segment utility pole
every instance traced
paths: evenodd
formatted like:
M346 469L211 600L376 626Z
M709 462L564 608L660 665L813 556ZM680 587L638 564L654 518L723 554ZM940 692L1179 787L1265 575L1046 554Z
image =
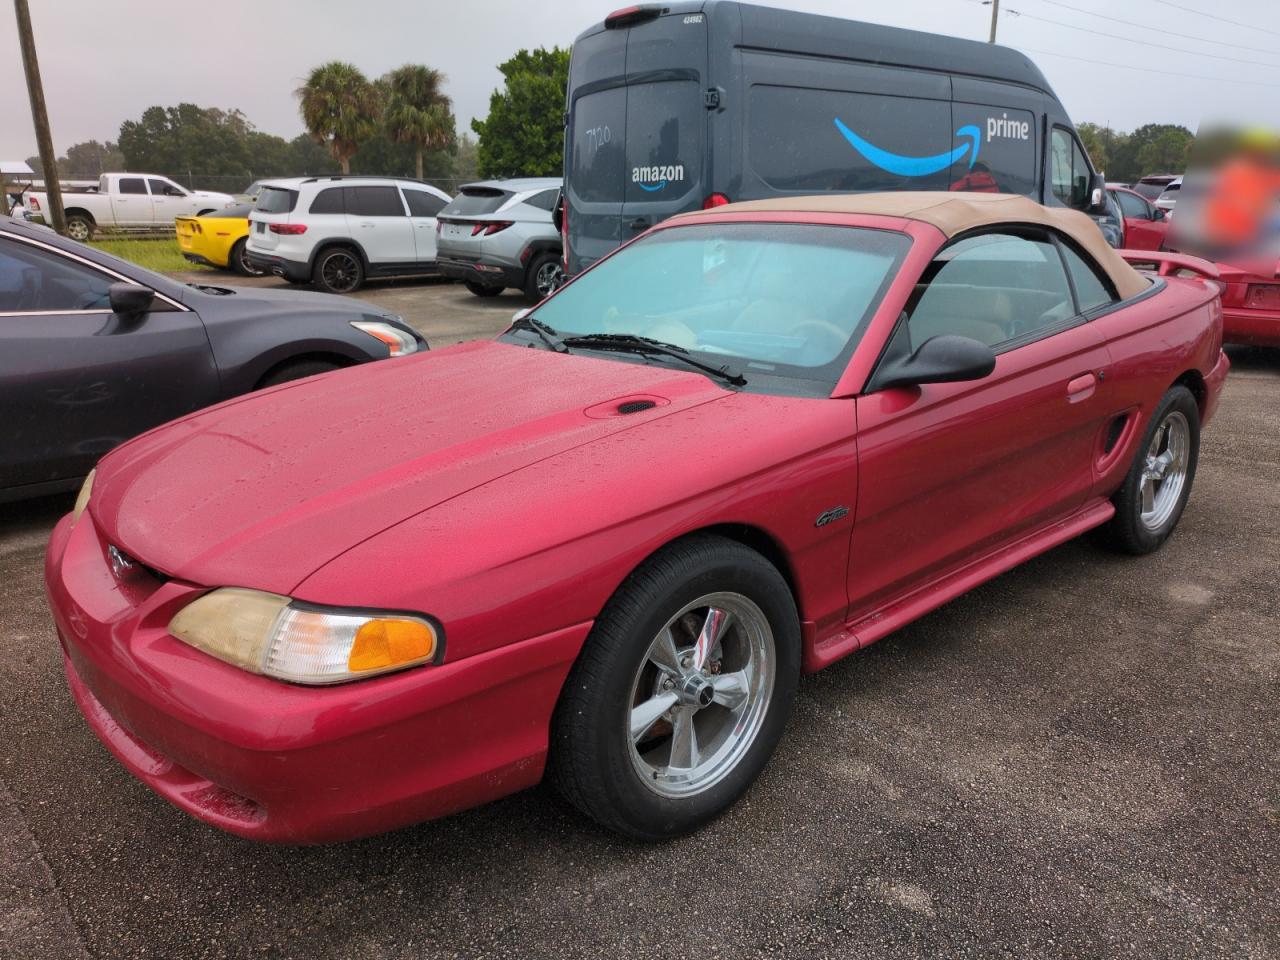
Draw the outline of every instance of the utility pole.
M997 24L999 9L999 0L991 0L992 9L989 38L989 43L996 43Z
M39 153L44 174L49 213L53 228L60 234L65 234L65 220L56 157L50 130L27 0L14 0L15 12L30 102L33 124L35 128Z

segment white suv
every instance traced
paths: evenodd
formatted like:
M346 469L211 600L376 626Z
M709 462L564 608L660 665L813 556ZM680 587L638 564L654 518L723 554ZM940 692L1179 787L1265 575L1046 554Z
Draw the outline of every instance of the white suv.
M265 181L250 214L250 233L246 248L250 263L294 283L312 282L330 293L349 293L359 288L367 278L436 273L436 215L451 199L446 193L417 180L367 176L328 176Z

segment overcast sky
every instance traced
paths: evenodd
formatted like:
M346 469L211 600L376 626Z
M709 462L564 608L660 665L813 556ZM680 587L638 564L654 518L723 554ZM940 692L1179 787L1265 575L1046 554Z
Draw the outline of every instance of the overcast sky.
M92 139L116 141L121 121L137 118L147 106L188 101L204 106L241 109L260 130L289 137L303 132L293 92L311 67L332 58L352 61L372 78L408 61L443 69L462 131L487 112L489 95L501 80L495 65L521 47L569 45L578 32L628 0L362 0L219 0L218 4L181 6L155 0L30 0L55 146L61 154L72 143ZM1094 121L1125 130L1149 122L1181 123L1195 130L1201 119L1227 113L1280 130L1280 20L1275 19L1276 0L1002 0L999 41L1025 50L1044 71L1075 122ZM986 40L991 9L977 0L768 0L772 5ZM23 159L36 153L11 4L0 2L0 159ZM1161 34L1115 21L1121 20L1169 31Z

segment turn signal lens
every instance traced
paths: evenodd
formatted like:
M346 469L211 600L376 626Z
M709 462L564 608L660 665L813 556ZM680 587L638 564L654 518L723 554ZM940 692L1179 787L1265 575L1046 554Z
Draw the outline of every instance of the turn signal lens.
M74 503L72 514L72 524L76 523L86 508L91 495L96 470L91 470L85 479Z
M435 653L435 633L429 625L421 621L394 619L370 620L358 629L348 659L348 669L353 673L374 670L382 670L430 659Z
M389 323L373 321L352 321L351 325L387 345L390 357L402 356L416 352L419 348L419 343L411 334Z

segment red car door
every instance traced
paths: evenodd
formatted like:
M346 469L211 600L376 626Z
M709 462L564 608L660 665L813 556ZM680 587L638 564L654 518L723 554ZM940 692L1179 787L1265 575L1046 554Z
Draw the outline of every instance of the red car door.
M1109 416L1107 383L1099 376L1110 360L1102 336L1087 320L1068 280L1061 244L1044 231L986 233L951 243L930 265L907 306L906 321L913 349L932 336L955 333L988 342L998 354L994 373L978 381L892 389L859 397L857 404L860 484L849 566L850 622L950 568L958 567L1040 525L1080 510L1092 490L1094 453Z
M1167 213L1156 207L1139 194L1125 189L1114 189L1112 193L1119 204L1124 215L1124 247L1128 249L1141 250L1161 250L1168 228Z

